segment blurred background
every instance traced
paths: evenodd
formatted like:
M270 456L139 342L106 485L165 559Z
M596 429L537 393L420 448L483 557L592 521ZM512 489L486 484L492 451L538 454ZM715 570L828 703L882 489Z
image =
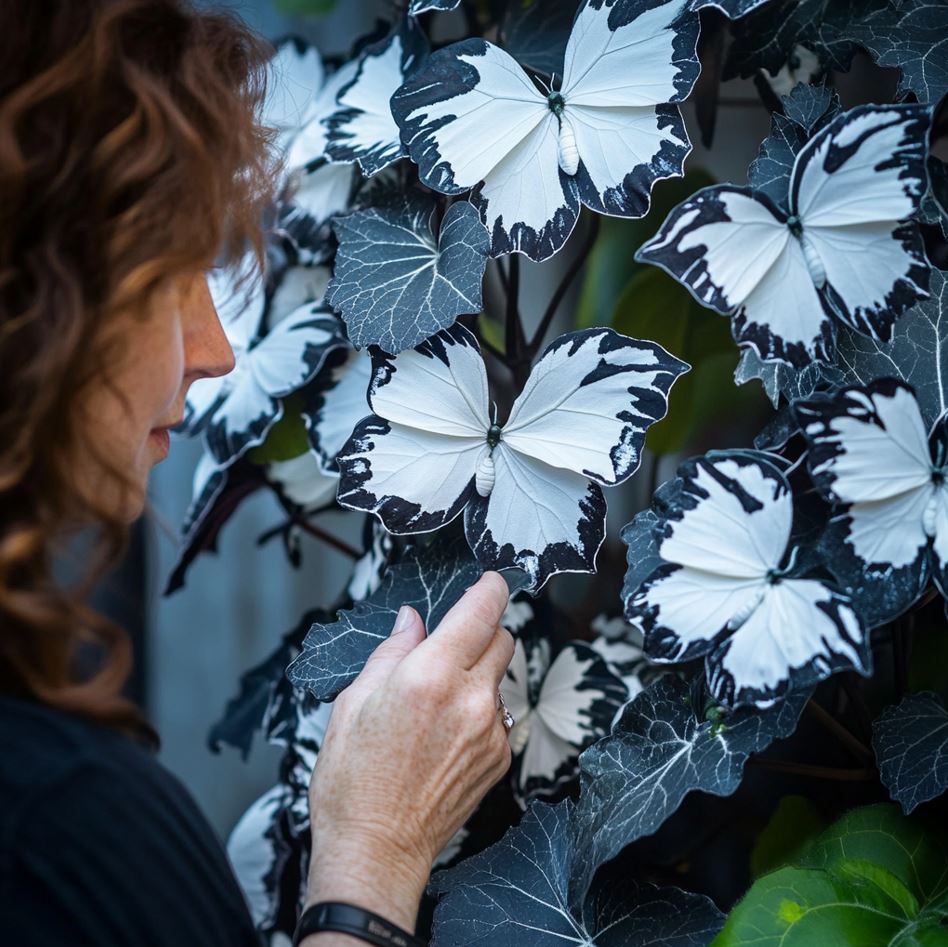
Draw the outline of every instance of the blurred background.
M237 688L241 673L267 655L282 634L296 625L305 609L336 602L348 576L349 561L330 548L304 538L302 568L292 569L279 542L257 546L258 537L285 518L269 490L253 493L222 531L218 553L197 558L182 589L169 598L161 594L178 551L178 528L191 497L192 474L202 446L179 438L152 478L150 515L138 526L124 566L98 593L98 604L130 630L136 644L137 672L129 687L163 737L162 761L188 786L220 835L225 838L246 807L275 781L279 750L257 740L248 762L227 746L217 755L207 747L207 732ZM596 610L618 607L618 589L625 560L617 530L648 501L651 486L672 473L681 456L709 448L749 444L767 416L767 404L756 382L737 390L730 381L738 351L727 335L727 322L704 309L693 313L671 311L656 269L644 274L631 256L646 235L642 222L605 220L597 249L560 312L561 331L574 323L611 322L622 331L655 338L686 359L711 366L682 399L692 403L671 404L675 426L665 428L660 455L649 456L625 493L610 490L610 545L602 551L600 567L615 580L614 601L599 603ZM689 183L674 182L647 220L648 232L653 232L671 206L711 180L744 183L748 166L769 129L769 116L751 82L730 82L722 86L712 153L698 145L688 162ZM354 39L391 11L393 4L378 0L236 0L224 4L204 0L205 6L228 6L271 40L295 33L316 45L324 57L345 56ZM562 253L541 266L524 259L521 303L527 320L538 317L582 239L578 231ZM874 97L858 67L838 82L845 106ZM357 542L358 518L330 514L326 525L335 533ZM664 337L690 324L691 314L707 338L699 334L689 340L690 353ZM566 577L556 592L568 600L589 592ZM693 142L700 141L693 102L683 106ZM449 35L453 14L439 14Z

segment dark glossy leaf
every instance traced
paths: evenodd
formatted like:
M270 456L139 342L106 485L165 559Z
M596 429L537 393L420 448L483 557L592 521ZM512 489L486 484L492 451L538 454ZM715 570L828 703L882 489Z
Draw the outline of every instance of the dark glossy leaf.
M885 4L880 8L864 4L854 23L853 32L857 40L880 66L899 68L901 72L899 89L903 96L913 92L920 102L937 104L948 90L948 5L942 0L899 0Z
M873 725L873 745L882 781L892 798L901 805L907 815L920 804L936 797L948 790L948 712L940 699L933 693L907 695L899 705L888 707Z
M378 589L351 609L340 610L335 623L314 623L303 643L303 651L287 670L288 677L295 686L309 690L318 701L331 701L355 678L379 643L389 635L400 606L409 605L417 610L429 631L433 631L449 609L484 571L462 541L456 540L449 543L435 543L428 547L410 551L403 561L393 566L386 572ZM506 575L512 588L520 588L523 575L518 570Z
M565 51L579 0L510 0L501 30L502 45L520 64L545 75L562 77Z
M285 635L276 649L261 662L243 674L240 680L239 692L228 701L222 716L211 728L208 734L208 745L212 751L219 752L223 743L238 749L243 759L247 760L255 732L262 727L275 694L285 680L285 672L288 665L299 653L304 635L317 616L313 611L304 615L299 625Z
M714 9L723 13L730 19L737 19L746 15L761 6L774 0L690 0L689 8L694 11L705 9Z
M590 871L617 855L628 844L655 831L675 811L689 792L700 791L722 796L731 795L739 786L748 756L793 733L810 691L793 694L768 709L742 708L725 714L720 707L706 715L695 703L689 685L675 675L665 675L627 705L611 734L587 750L580 756L581 793L575 816L585 845L584 861ZM580 880L577 891L589 880Z
M890 0L772 0L734 24L734 38L725 72L725 79L736 76L749 77L762 68L775 75L784 66L795 46L802 45L816 52L823 67L845 71L849 69L853 57L861 45L857 27L860 20L874 16L886 17Z
M876 342L844 328L838 334L836 362L840 374L837 380L840 385L858 384L867 385L877 379L885 377L903 380L913 387L926 424L930 426L948 409L948 281L944 272L932 269L928 298L918 303L895 323L889 343Z
M395 206L371 208L336 218L333 227L339 241L334 276L327 290L327 301L343 314L350 340L359 347L375 344L392 354L414 346L443 328L448 328L459 315L479 313L482 305L482 281L489 249L489 236L472 204L461 201L450 206L436 237L432 230L435 202L428 197L410 196Z
M571 877L585 873L571 820L571 803L564 801L555 806L534 804L517 827L510 829L501 841L449 870L434 875L430 890L443 896L435 912L432 947L523 947L526 943L533 947L617 947L621 945L677 947L704 947L720 927L721 915L707 898L672 888L661 889L629 880L619 885L600 886L580 896L577 908L571 909L568 899Z
M839 96L830 88L799 83L781 102L783 113L773 113L769 136L762 142L757 156L748 169L748 185L756 191L766 195L785 213L789 213L788 200L790 178L796 156L808 140L840 112Z
M209 455L204 455L195 472L194 495L181 528L180 551L164 588L164 595L172 594L184 585L186 575L195 558L205 551L216 552L220 531L246 497L267 483L262 470L249 462L240 459L226 468L217 467Z

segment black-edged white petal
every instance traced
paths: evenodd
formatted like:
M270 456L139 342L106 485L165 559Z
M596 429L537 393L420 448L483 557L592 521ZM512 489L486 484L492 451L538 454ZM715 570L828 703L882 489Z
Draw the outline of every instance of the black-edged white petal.
M661 518L656 528L659 555L663 562L638 588L627 589L626 612L631 619L640 618L646 633L645 650L653 661L680 661L706 654L707 676L714 696L724 703L766 705L792 689L808 686L845 667L868 674L871 658L866 631L844 595L821 580L799 577L793 571L793 556L785 563L793 524L793 503L789 485L779 466L765 454L735 451L713 453L681 466L678 479L662 491L658 503Z
M837 317L855 330L874 338L888 339L896 317L928 292L929 268L917 224L904 222L916 216L928 183L925 166L930 111L921 105L861 106L840 115L816 135L798 155L790 185L791 211L802 221L802 249L818 259L826 280L825 298Z
M568 42L561 88L544 96L511 55L482 39L468 39L438 52L392 98L392 108L404 140L425 184L447 194L473 190L472 198L492 236L493 255L519 251L540 262L561 248L574 227L581 201L599 212L640 217L647 211L651 186L658 179L679 175L690 146L675 102L686 96L697 75L697 17L683 14L678 0L654 6L640 1L585 3L580 7Z
M337 92L337 109L323 121L327 130L326 153L332 162L358 163L364 175L373 175L407 153L403 149L398 126L392 115L390 99L408 76L416 71L427 55L428 45L424 33L411 17L406 17L399 28L382 40L367 47L361 54L355 76Z
M262 124L278 130L277 148L283 151L310 116L317 92L323 84L324 76L323 65L318 51L299 38L291 37L280 42L268 64L266 95L261 114Z
M685 12L678 0L656 4L643 0L620 0L613 4L584 3L577 14L565 52L563 78L560 91L565 103L560 120L560 149L565 149L564 135L572 134L580 163L576 176L580 201L596 212L640 218L649 210L651 186L658 180L679 175L691 147L677 103L687 98L700 72L696 49L699 29L698 17Z
M881 778L891 797L901 805L905 813L909 814L919 805L944 793L948 788L948 714L942 701L932 692L907 695L897 706L890 706L874 721L872 742Z
M623 617L610 618L605 615L599 615L590 623L591 630L597 634L589 643L590 647L598 653L617 676L621 678L628 692L628 699L634 699L644 686L643 675L647 670L649 663L644 651L644 634L640 626L629 624Z
M352 166L341 164L320 163L311 172L299 172L292 177L278 206L276 230L293 252L293 263L302 266L312 266L330 261L334 251L332 236L331 218L347 209L350 205L358 176Z
M489 237L473 205L462 201L450 206L435 235L434 229L435 201L419 194L408 196L396 204L359 210L334 220L333 228L339 242L332 281L327 291L327 301L343 315L351 342L358 347L374 344L391 353L397 353L452 325L458 315L479 313L482 305L482 280L488 257Z
M846 505L849 530L848 542L868 567L890 567L896 570L917 564L928 543L924 524L926 512L940 488L933 480L934 471L927 435L913 392L905 383L883 379L866 388L847 388L833 397L796 404L796 411L808 442L808 464L815 483L831 502Z
M597 653L584 642L568 642L551 661L547 640L531 641L519 637L516 642L514 655L499 689L515 721L508 738L516 758L516 781L518 796L522 799L553 791L576 775L576 761L582 749L606 734L617 711L628 698L626 687Z
M262 443L271 427L282 416L283 408L280 399L299 389L316 375L330 353L347 345L334 316L308 304L279 323L264 337L242 354L238 353L235 371L224 377L224 394L208 418L205 429L208 448L220 464L230 463L252 447Z
M325 472L314 453L307 451L297 457L286 460L269 462L266 468L267 479L277 487L285 498L308 513L322 509L334 502L339 478Z
M443 12L453 10L460 4L460 0L410 0L408 11L411 16L419 16L423 13L433 11L439 11Z
M343 361L323 372L310 393L304 412L310 443L325 473L338 475L337 456L351 436L356 424L371 412L367 397L368 387L373 376L372 361L368 353L352 350Z
M249 807L232 831L227 843L227 854L244 895L256 927L266 930L275 923L280 904L281 876L292 855L292 844L283 822L288 796L287 788L277 784L262 795Z
M775 125L771 149L751 167L760 190L727 186L706 188L673 210L654 238L641 246L636 258L659 265L684 284L702 304L732 316L736 341L753 348L763 361L779 360L800 368L813 359L826 361L833 352L835 336L833 318L873 338L887 339L896 316L927 294L929 272L915 218L925 186L924 161L929 117L919 106L863 106L842 114L823 125L801 149L783 133L796 133L804 126L789 119ZM795 157L784 203L779 197L783 182L782 161L791 154ZM780 157L777 178L767 177L763 164ZM799 95L801 106L814 96Z
M518 453L537 459L548 465L580 473L607 487L622 483L638 469L647 428L666 415L668 393L674 381L690 368L656 343L631 339L609 329L596 328L561 335L549 345L534 367L503 428L502 442Z
M306 698L301 704L295 728L288 741L287 750L281 763L282 782L288 789L287 816L292 833L298 837L307 832L310 824L309 788L318 754L323 742L333 709L332 703L318 703Z
M344 63L326 78L316 94L309 110L307 120L294 138L286 152L286 165L291 174L302 171L311 171L320 166L326 159L327 132L325 120L338 109L337 97L341 89L349 85L356 76L360 63L357 57Z
M606 504L600 486L581 474L549 465L512 450L501 442L491 455L495 482L489 496L485 497L474 491L469 492L465 518L465 533L473 551L485 567L498 568L518 567L530 575L533 590L540 589L553 574L564 572L594 572L596 555L605 537ZM482 460L482 455L476 455L475 465Z
M426 532L438 528L458 516L472 494L478 457L487 452L486 434L490 424L486 370L475 337L458 324L416 347L391 357L377 351L373 356L374 373L369 392L369 403L376 413L360 422L337 458L341 476L338 498L343 506L375 513L392 533Z

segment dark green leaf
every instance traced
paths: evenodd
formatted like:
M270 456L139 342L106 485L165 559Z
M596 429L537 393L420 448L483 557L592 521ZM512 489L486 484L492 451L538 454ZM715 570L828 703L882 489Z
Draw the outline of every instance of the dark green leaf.
M827 826L813 801L801 796L791 795L781 798L769 822L757 837L751 855L751 871L755 878L790 862L803 851L810 841Z

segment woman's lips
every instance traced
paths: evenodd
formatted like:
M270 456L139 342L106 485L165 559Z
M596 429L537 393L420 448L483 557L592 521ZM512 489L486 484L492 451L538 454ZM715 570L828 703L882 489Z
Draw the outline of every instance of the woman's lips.
M150 431L149 439L159 452L159 459L163 459L168 455L170 448L170 433L168 428L161 428Z

